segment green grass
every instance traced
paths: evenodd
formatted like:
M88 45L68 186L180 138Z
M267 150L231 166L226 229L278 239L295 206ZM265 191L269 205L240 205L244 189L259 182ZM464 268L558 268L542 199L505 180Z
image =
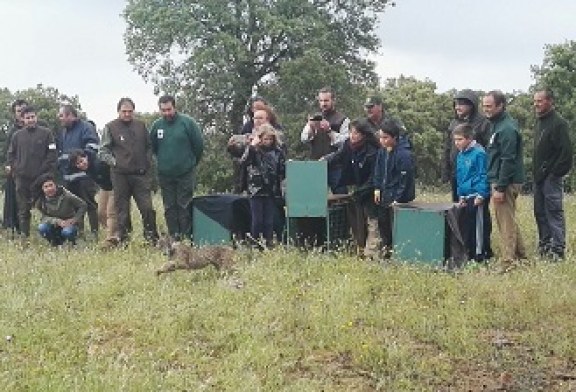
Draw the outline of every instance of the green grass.
M502 275L496 261L487 268L470 269L456 274L439 272L424 265L374 264L345 255L333 255L281 250L262 253L240 252L236 274L222 277L211 268L195 272L181 271L156 278L154 271L165 261L159 252L147 248L134 241L128 249L103 253L88 245L71 250L51 249L37 239L26 250L5 238L0 241L0 391L467 391L493 390L538 391L575 391L576 385L576 267L572 252L564 263L552 264L533 257L528 264ZM521 198L522 231L529 248L534 250L535 232L529 198ZM574 197L567 198L569 244L574 244ZM512 384L502 385L501 376L512 376ZM420 197L431 200L440 196L429 195Z

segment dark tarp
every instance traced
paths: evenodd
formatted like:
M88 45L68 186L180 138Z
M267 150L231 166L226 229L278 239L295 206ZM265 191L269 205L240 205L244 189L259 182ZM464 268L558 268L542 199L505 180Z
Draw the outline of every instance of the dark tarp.
M218 194L193 197L193 206L201 212L228 230L234 235L240 238L244 238L245 234L250 232L251 215L248 197L230 194Z

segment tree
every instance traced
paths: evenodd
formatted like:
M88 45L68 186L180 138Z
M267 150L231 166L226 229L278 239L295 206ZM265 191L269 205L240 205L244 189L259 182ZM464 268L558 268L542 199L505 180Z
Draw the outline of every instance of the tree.
M156 0L129 0L123 14L127 24L125 40L129 61L144 78L153 82L158 90L186 97L186 109L197 116L206 127L216 126L221 130L240 127L246 102L256 88L270 80L282 82L282 77L278 78L280 72L287 63L300 59L316 57L325 66L337 65L346 71L349 80L360 83L375 80L374 65L362 56L377 49L379 41L374 32L378 13L383 11L389 0L352 0L338 1L314 0L171 0L169 6Z
M11 92L6 88L0 88L0 135L5 135L11 126L13 117L11 111L11 105L13 101L13 97Z
M45 126L55 131L61 127L58 118L58 113L59 109L62 104L71 104L78 110L80 115L86 117L81 111L81 107L78 96L71 96L61 93L57 88L51 87L45 87L39 83L36 87L14 92L14 99L21 98L25 100L36 109L39 122Z
M572 124L576 124L576 41L568 41L562 44L546 45L544 59L541 66L532 65L531 69L536 82L531 89L533 91L538 87L547 87L553 89L556 99L556 106L559 112Z

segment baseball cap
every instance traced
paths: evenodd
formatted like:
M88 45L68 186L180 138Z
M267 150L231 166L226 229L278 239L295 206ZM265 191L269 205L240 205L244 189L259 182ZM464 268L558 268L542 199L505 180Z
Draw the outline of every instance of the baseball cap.
M369 96L366 100L364 104L365 107L370 107L376 105L382 105L382 98L374 95L375 96Z

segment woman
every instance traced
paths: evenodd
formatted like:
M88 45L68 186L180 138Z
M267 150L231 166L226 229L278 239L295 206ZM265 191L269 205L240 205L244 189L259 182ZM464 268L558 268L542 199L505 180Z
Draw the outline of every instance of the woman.
M358 254L363 257L375 257L379 250L379 237L377 219L377 211L373 196L373 174L377 155L379 148L378 142L369 123L364 120L358 119L350 122L350 132L349 137L337 151L320 158L327 161L329 166L339 163L342 167L342 174L338 186L348 186L353 190L353 200L349 207L348 214L353 236L356 242Z

